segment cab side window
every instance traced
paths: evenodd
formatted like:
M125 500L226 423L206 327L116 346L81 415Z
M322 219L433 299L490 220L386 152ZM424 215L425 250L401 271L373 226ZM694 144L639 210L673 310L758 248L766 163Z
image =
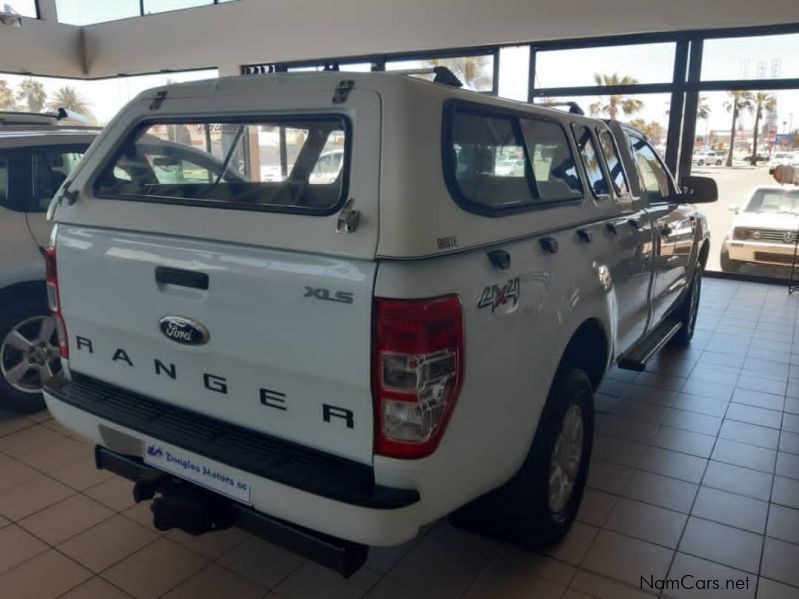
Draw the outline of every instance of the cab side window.
M76 151L72 149L49 149L31 153L32 194L31 201L27 207L27 212L46 212L52 198L56 192L81 159L84 151Z
M618 194L625 195L629 193L629 189L626 177L616 145L610 132L606 130L602 130L598 132L599 142L615 189Z
M577 145L587 177L589 185L594 195L598 198L606 198L610 196L610 184L602 168L598 150L588 127L580 126L574 126L574 132Z
M640 176L642 194L650 204L664 201L671 195L669 183L669 177L654 149L644 140L634 135L630 135L629 138L631 150Z

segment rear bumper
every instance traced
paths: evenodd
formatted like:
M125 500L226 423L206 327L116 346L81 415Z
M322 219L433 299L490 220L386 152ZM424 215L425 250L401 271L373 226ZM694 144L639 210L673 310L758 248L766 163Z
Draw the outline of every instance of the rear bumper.
M255 511L328 535L367 545L395 545L413 538L422 524L418 491L377 485L370 467L197 415L74 373L72 382L60 376L49 383L44 390L45 400L53 416L63 424L111 451L136 460L143 459L147 439L156 439L197 454L245 473L249 476L252 505Z
M228 507L234 514L234 525L255 535L265 539L332 569L346 577L350 576L363 565L368 554L368 546L317 533L260 513L230 500ZM152 478L157 471L143 463L141 459L116 453L97 445L95 451L97 469L105 469L134 482Z

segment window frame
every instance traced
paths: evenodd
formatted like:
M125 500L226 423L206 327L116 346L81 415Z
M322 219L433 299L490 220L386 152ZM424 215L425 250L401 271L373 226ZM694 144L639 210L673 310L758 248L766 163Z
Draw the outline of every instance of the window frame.
M677 204L678 202L673 201L677 194L677 185L673 175L660 155L642 133L634 128L627 126L622 127L624 133L632 139L636 139L644 143L652 152L661 168L664 170L667 176L667 184L669 188L669 195L657 202L649 202L649 205L662 205ZM634 149L630 148L631 157L637 168L638 167ZM643 184L643 179L639 173L639 179ZM639 192L644 193L643 188Z
M576 147L563 122L556 118L520 110L452 98L444 102L442 124L441 144L442 172L449 194L458 206L465 211L482 216L495 218L551 208L557 206L581 204L586 198L584 174L577 165L578 161L575 157ZM525 158L525 177L528 188L531 183L528 172L533 170L527 142L522 131L521 120L541 121L557 125L562 132L582 188L581 196L574 198L547 200L535 200L522 204L493 208L471 199L463 193L457 180L457 167L451 150L453 145L453 119L458 111L480 116L511 119L514 128L521 136Z
M597 139L595 130L588 124L576 122L571 122L571 130L577 152L580 157L580 162L585 178L586 185L590 190L593 197L598 201L612 200L614 197L613 193L614 187L613 182L610 176L603 152L602 152ZM587 170L582 153L579 147L578 138L576 127L581 127L589 134L591 143L598 158L599 167L608 189L608 194L596 194L593 189L590 183Z
M148 116L134 121L116 141L112 149L101 163L90 175L88 185L92 190L93 197L105 200L130 201L167 205L193 206L202 208L313 216L329 216L339 212L349 197L353 139L353 126L350 118L342 113L311 113L271 115L267 114L239 115L232 116L203 114L186 117L168 117L160 118ZM218 124L267 125L295 124L299 121L313 122L339 120L345 135L341 186L337 202L326 208L305 208L294 206L278 206L267 204L227 205L223 202L211 202L207 200L128 194L117 194L101 193L98 188L101 175L118 160L124 146L130 139L152 125L189 124Z
M622 155L614 134L608 127L594 126L594 132L599 143L602 157L616 198L628 196L632 197L633 193L630 178L626 171ZM611 170L607 162L607 156L602 148L601 137L601 133L605 133L609 136L614 148L615 152L627 189L626 193L620 190L617 185L615 179L612 175Z

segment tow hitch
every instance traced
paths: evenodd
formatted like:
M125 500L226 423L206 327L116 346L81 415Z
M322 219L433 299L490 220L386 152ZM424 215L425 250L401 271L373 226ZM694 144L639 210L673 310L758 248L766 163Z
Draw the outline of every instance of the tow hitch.
M133 490L134 500L138 503L152 499L151 510L154 517L154 527L160 531L167 531L177 528L195 536L231 527L235 519L235 514L229 501L214 493L159 472L154 471L135 483Z
M368 554L367 546L313 531L262 513L193 484L164 473L143 463L142 458L116 453L100 446L95 446L95 459L98 468L108 470L134 482L133 495L136 502L152 500L151 509L153 513L155 527L162 531L178 528L194 535L198 535L235 526L316 562L337 572L345 577L350 577L364 564Z

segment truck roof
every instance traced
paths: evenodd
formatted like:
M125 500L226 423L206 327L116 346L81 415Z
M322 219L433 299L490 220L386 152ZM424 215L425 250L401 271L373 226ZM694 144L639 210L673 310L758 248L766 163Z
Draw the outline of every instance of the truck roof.
M498 97L455 86L430 81L398 72L385 71L371 72L324 71L316 72L278 73L262 75L231 76L169 84L142 91L136 99L151 98L157 94L166 92L164 98L193 98L268 92L276 87L290 87L298 92L316 90L322 87L330 87L331 95L341 81L352 81L355 87L367 88L387 96L400 93L443 95L492 106L503 106L516 110L523 109L552 116L568 114L570 118L580 118L578 114L568 112L568 107L556 108Z

